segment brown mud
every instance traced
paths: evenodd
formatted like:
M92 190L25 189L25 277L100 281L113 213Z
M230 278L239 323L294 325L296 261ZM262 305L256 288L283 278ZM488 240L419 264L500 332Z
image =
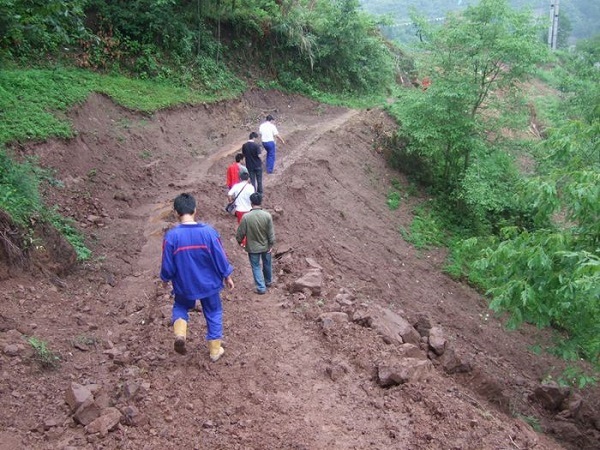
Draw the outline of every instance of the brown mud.
M73 139L25 145L20 153L38 156L41 166L54 169L55 184L45 186L45 200L77 223L94 254L90 261L73 265L73 251L47 229L40 237L28 270L0 262L0 449L588 449L599 448L599 389L546 392L540 383L560 374L566 363L547 354L535 355L530 348L550 341L548 335L527 326L511 333L487 308L484 297L442 273L443 251L417 251L402 239L399 228L410 224L412 207L424 198L406 195L398 210L391 211L385 202L394 178L407 185L401 174L389 170L375 138L396 126L383 112L374 109L361 111L322 105L298 96L256 90L235 101L166 110L147 116L122 109L102 95L94 95L69 114L77 134ZM234 268L235 289L223 291L226 354L216 364L209 361L202 314L194 314L189 324L188 355L176 355L169 323L171 298L158 280L162 234L174 221L172 199L185 190L199 199L199 219L217 228ZM265 206L274 216L277 238L274 286L263 296L254 294L247 255L234 241L235 219L222 211L226 202L225 169L250 133L271 112L287 144L279 146L275 174L265 176ZM116 423L84 427L66 400L73 382L88 387L98 411L118 410ZM408 320L421 334L412 347L377 325L373 310ZM411 374L407 382L389 385L382 381L384 371L410 361L424 369ZM41 367L37 354L27 341L31 336L47 344L48 352L61 358ZM440 357L432 348L431 326L441 331L445 352ZM316 288L299 287L297 280L308 273L319 275Z

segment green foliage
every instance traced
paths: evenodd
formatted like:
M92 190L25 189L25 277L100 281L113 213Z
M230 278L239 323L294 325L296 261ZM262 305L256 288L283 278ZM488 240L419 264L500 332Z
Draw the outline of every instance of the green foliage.
M445 243L444 220L436 214L436 210L422 205L415 209L414 214L415 214L410 226L410 232L403 227L400 228L400 232L405 240L419 249L427 249L433 247L442 247Z
M91 250L86 246L82 234L75 228L73 219L66 218L53 211L46 212L47 219L65 238L72 246L76 253L78 261L86 261L90 259L92 255Z
M415 9L421 15L431 20L436 20L450 12L461 12L470 4L477 3L473 1L441 0L403 0L401 4L394 0L361 0L365 10L375 14L385 14L391 18L393 25L385 28L385 33L388 38L403 42L409 42L417 39L414 26L411 22L410 11ZM586 38L598 33L600 20L600 4L595 0L572 0L560 3L559 39L561 34L562 22L566 16L571 26L563 30L565 42L569 37ZM530 8L534 16L548 17L550 3L544 0L510 0L510 5L514 8Z
M597 384L598 379L594 376L588 374L579 368L575 366L568 366L557 380L559 385L563 386L576 387L580 389L584 389L588 386L592 386Z
M49 52L54 52L62 46L70 46L87 34L83 24L83 6L86 0L46 0L42 1L28 0L0 0L0 55L7 54L16 57L29 57L44 56Z
M42 208L42 204L38 191L39 182L36 176L34 168L31 163L27 162L20 164L14 161L3 148L0 148L0 209L8 213L14 222L23 227L29 227L31 216L38 216Z
M491 150L484 142L506 121L501 119L503 110L514 116L514 106L508 102L515 99L513 95L517 81L522 81L533 69L535 63L541 60L544 50L535 38L536 29L529 15L512 11L504 1L483 0L477 7L470 7L460 16L449 16L442 27L432 27L422 18L416 19L423 39L422 52L418 54L417 61L422 73L433 81L426 91L412 90L391 107L391 112L400 120L399 140L401 144L395 151L400 160L416 160L415 167L426 166L424 181L449 193L457 190L476 156Z
M452 277L459 280L465 280L471 285L480 290L485 291L489 286L486 276L485 270L481 270L474 262L481 258L483 250L491 246L495 242L495 238L490 236L486 238L480 238L472 237L465 239L458 238L454 239L450 242L450 253L444 270Z
M73 132L68 121L59 119L53 112L65 111L74 105L83 102L92 91L104 93L120 104L131 109L150 112L176 104L208 101L233 95L224 90L218 97L163 83L131 79L120 76L101 76L82 70L56 68L58 69L0 70L0 143L25 140L42 140L51 136L62 137L71 137Z
M386 203L391 210L395 210L399 208L401 200L401 196L399 192L394 190L395 191L392 191L388 194Z
M268 59L263 57L266 69L277 72L279 82L287 89L294 89L298 82L298 77L303 80L303 93L312 90L327 90L339 93L365 94L384 91L393 83L395 71L395 58L378 31L378 23L369 15L359 10L358 0L335 0L337 1L298 2L286 4L283 10L273 16L272 34L265 50L268 54Z
M60 357L49 349L46 342L35 337L29 337L28 342L34 350L34 360L40 364L43 369L55 369L59 367L60 363Z

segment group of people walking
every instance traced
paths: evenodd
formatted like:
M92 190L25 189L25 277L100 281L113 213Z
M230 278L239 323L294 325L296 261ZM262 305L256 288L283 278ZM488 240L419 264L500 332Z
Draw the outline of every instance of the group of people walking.
M189 320L189 311L196 308L199 301L207 326L207 338L210 360L216 361L225 353L221 343L223 335L221 291L225 284L232 290L235 286L232 277L233 267L228 260L218 232L209 225L196 221L197 206L195 198L190 193L184 193L175 198L173 206L180 223L165 234L163 244L160 277L165 284L171 282L174 296L172 323L175 336L174 349L179 354L186 354L187 324ZM242 145L242 152L236 155L235 162L227 168L226 180L229 200L235 201L238 226L235 236L236 240L247 252L253 276L256 294L263 295L272 284L272 249L275 243L275 236L272 215L262 208L263 194L261 148L257 141L259 134L251 131L248 141ZM268 115L259 128L262 144L266 151L266 170L268 174L273 173L276 157L275 137L285 143L279 134L272 115Z

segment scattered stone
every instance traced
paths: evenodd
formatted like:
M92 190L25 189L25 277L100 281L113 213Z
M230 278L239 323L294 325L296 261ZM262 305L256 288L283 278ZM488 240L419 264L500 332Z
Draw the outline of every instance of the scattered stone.
M105 436L118 425L122 417L121 413L118 409L113 407L109 407L102 411L102 415L94 420L85 427L85 431L89 434L94 434L99 433L101 437Z
M69 406L72 412L76 411L79 407L89 399L93 399L93 395L91 391L86 387L78 383L72 382L69 388L66 393L66 402Z
M410 343L406 343L399 346L399 355L403 358L412 358L426 360L428 355L418 346Z
M460 373L466 373L471 371L472 367L470 362L462 358L452 349L446 349L443 355L439 357L439 361L447 374Z
M442 329L439 327L434 327L430 329L429 336L429 346L435 354L439 356L443 354L446 348L447 342L444 336Z
M323 281L322 274L321 270L311 270L294 282L291 287L291 293L300 292L305 292L306 289L314 296L320 295Z
M378 367L377 380L378 384L382 387L389 387L410 382L418 382L424 380L431 371L433 367L431 363L432 361L412 358L406 358L393 365L382 365Z
M85 400L83 404L78 407L73 416L76 422L86 426L92 422L99 417L101 413L101 409L94 400L91 396Z
M3 349L3 353L8 356L11 357L15 357L20 355L25 349L24 345L18 344L6 344Z
M323 270L323 267L318 264L313 258L307 257L305 259L307 263L312 269Z
M430 330L432 327L429 317L426 316L422 314L421 314L417 317L417 321L413 324L414 327L421 336L429 336L430 332Z
M371 314L360 319L362 323L369 323L371 328L377 331L382 337L385 343L396 344L410 343L418 345L421 337L415 329L406 319L386 308L375 307L371 309Z

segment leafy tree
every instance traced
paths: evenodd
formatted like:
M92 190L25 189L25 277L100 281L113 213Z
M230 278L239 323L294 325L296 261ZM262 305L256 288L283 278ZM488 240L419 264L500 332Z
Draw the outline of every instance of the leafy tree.
M61 45L72 45L79 38L86 34L83 22L83 6L86 0L0 0L0 51L17 56L37 55L56 51Z
M536 65L544 56L544 50L536 37L537 29L529 13L513 11L506 1L482 0L477 7L468 7L463 14L449 15L443 25L438 27L432 26L422 18L415 19L419 26L422 38L421 51L416 57L423 76L431 78L431 86L423 91L412 91L398 102L393 110L402 123L401 135L407 146L398 150L426 159L433 168L434 184L448 192L452 192L459 187L465 173L470 166L474 154L483 155L492 149L487 143L489 137L494 135L494 124L504 124L500 118L503 110L514 113L513 106L506 106L519 83L531 73Z
M547 131L548 138L540 144L538 174L523 187L524 201L533 205L537 214L535 220L537 227L529 231L514 227L505 229L496 245L488 247L477 266L487 281L493 300L490 306L499 311L510 311L511 325L517 326L525 320L540 326L552 325L563 331L569 339L561 343L560 349L563 356L574 359L582 356L597 364L600 353L600 139L600 111L597 100L600 96L600 75L597 70L585 70L586 64L591 68L593 59L580 54L574 56L575 64L569 67L578 74L577 81L563 85L572 89L565 101L565 116L560 124ZM591 100L596 99L595 107L583 107ZM575 75L567 74L570 79Z

